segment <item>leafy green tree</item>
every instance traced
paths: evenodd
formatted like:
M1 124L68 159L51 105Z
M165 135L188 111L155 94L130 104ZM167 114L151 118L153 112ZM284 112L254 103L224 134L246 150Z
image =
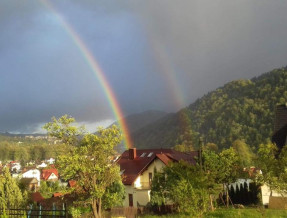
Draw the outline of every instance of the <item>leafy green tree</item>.
M40 145L34 145L36 146L31 146L30 149L30 153L31 151L30 155L32 160L39 161L44 159L44 154L43 147Z
M261 169L262 173L263 174L258 174L256 175L256 179L257 183L261 184L265 184L268 185L271 191L270 194L272 197L273 190L276 190L277 192L286 193L287 187L287 174L286 170L287 166L287 148L286 146L282 149L280 153L279 153L278 149L275 144L269 143L265 145L264 144L260 145L257 156L257 166Z
M76 123L74 118L67 115L65 115L56 120L56 117L52 117L52 122L50 122L44 125L43 128L47 130L49 134L49 136L55 137L61 140L64 144L71 145L78 145L79 141L78 137L82 136L85 134L85 130L83 126L79 127L70 124Z
M121 142L121 133L116 126L106 129L100 128L96 134L86 133L82 127L69 126L76 120L66 115L58 119L52 118L52 123L47 123L44 127L50 135L60 139L69 146L69 150L66 153L59 156L56 163L63 179L72 179L76 181L80 191L78 191L79 198L86 204L90 205L94 216L95 218L102 217L102 209L118 204L121 204L124 196L119 167L116 162L112 161L115 154L114 147Z
M8 169L9 168L3 168L3 173L0 177L0 206L3 208L17 208L25 206L25 205L27 198L27 193L22 193L15 179L12 178Z
M206 143L203 148L204 149L210 150L211 151L218 152L218 146L214 143L209 143L211 142L207 143Z
M176 145L173 147L174 150L182 152L189 152L194 151L194 149L192 145L180 144Z
M229 203L228 186L232 183L236 182L236 181L239 177L240 173L242 170L241 166L240 168L239 158L233 148L223 150L220 154L219 152L219 165L218 178L220 183L224 184L226 192L226 199L227 205L228 207Z
M163 172L156 173L152 183L151 196L151 203L158 206L162 204L173 203L176 207L178 212L183 213L187 213L193 216L198 215L202 215L208 208L208 195L206 185L206 178L203 173L201 173L198 166L193 166L185 162L181 161L178 163L173 163L163 169Z
M18 159L20 162L22 166L24 166L26 162L27 163L30 159L30 156L27 148L21 147L17 149L17 153Z
M222 183L221 183L223 176L221 170L221 166L219 154L215 153L216 152L207 148L209 147L205 147L205 148L202 155L203 159L203 169L206 176L207 177L206 184L208 188L210 203L211 210L215 209L214 208L213 205L214 199L215 201L214 196L218 196L221 191L222 193Z
M253 163L253 159L254 161L255 156L250 147L242 140L238 140L240 139L236 140L235 140L232 145L233 148L238 155L239 159L239 163L240 162L242 167L250 167Z

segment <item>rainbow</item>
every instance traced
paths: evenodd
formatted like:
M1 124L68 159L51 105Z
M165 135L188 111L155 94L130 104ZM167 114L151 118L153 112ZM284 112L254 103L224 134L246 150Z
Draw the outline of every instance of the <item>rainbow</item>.
M172 62L169 57L166 49L160 41L153 38L148 37L149 39L151 49L153 52L154 59L155 59L157 64L159 65L160 71L163 75L163 77L166 81L169 86L170 90L169 90L172 96L173 101L176 105L178 108L182 108L185 103L185 99L184 99L182 91L180 88L181 87L176 76L175 70L173 65L171 64Z
M77 47L90 68L97 78L102 87L104 91L110 106L116 119L118 120L121 131L122 131L126 148L133 148L132 143L130 137L128 128L126 123L124 119L123 113L114 93L111 86L109 84L102 69L100 67L90 50L87 47L84 42L79 35L72 26L67 23L63 17L48 0L40 0L45 7L49 9L58 19L61 24L74 43Z
M170 63L172 63L168 54L169 54L167 50L160 40L156 40L156 38L152 38L147 35L148 40L149 39L151 51L153 51L153 56L159 66L159 71L163 76L169 86L171 97L178 108L182 108L185 104L186 102L179 82L176 76L176 72L174 66ZM186 110L182 110L178 111L179 119L178 121L180 126L180 131L179 129L181 135L186 135L190 130L192 126L191 120L190 120Z

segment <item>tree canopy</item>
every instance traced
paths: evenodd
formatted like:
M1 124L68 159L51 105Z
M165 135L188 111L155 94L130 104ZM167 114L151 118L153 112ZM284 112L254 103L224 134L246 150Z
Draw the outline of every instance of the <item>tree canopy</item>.
M58 119L53 118L52 121L44 126L50 135L57 137L70 146L66 153L58 156L56 163L62 178L68 180L76 180L78 189L76 189L80 202L90 205L93 212L94 217L102 217L102 209L105 209L117 204L121 204L123 197L124 191L121 179L119 166L113 160L115 156L115 152L114 147L121 142L122 135L119 129L115 125L107 129L100 128L96 134L87 133L83 127L71 126L76 120L66 115Z
M18 185L16 180L12 178L8 168L6 166L3 170L3 174L1 175L0 176L0 207L5 209L6 208L17 208L25 206L25 204L27 200L27 193L22 193L22 192Z

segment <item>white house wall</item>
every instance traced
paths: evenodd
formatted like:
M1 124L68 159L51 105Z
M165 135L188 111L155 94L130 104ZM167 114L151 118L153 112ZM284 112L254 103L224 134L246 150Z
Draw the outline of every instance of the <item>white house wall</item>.
M32 169L34 170L29 170L26 172L22 174L22 178L36 178L38 181L38 186L40 186L40 171L37 169Z
M47 180L58 180L58 177L53 173L52 173Z
M124 207L129 207L129 194L133 194L133 207L137 207L138 204L142 206L145 206L149 201L150 203L150 192L151 190L149 184L149 173L152 173L152 179L154 176L154 169L156 169L159 173L166 166L161 160L157 159L156 160L152 162L152 163L135 181L133 185L126 185L125 188L125 194Z
M266 184L262 186L261 187L262 201L263 205L268 205L269 203L269 199L271 192L270 188ZM272 192L272 196L277 197L287 197L286 195L283 195L273 190Z
M155 169L159 172L161 172L164 167L166 166L161 160L157 159L147 168L147 170L143 172L144 173L140 176L140 180L143 185L150 183L149 182L149 173L152 173L152 179L154 176L154 169Z

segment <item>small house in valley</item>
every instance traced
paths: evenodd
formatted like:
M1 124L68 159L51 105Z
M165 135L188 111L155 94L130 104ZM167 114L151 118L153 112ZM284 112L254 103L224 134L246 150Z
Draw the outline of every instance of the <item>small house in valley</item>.
M24 178L36 178L38 182L38 186L40 186L40 174L41 176L40 170L33 168L31 169L25 169L23 172L21 177Z
M21 178L20 182L27 190L35 192L39 189L39 180L38 182L37 178L36 178L30 177L32 178Z
M54 168L50 169L44 169L42 170L42 174L41 176L42 180L47 181L51 181L53 182L58 181L59 173L58 175L58 170Z
M132 148L124 152L117 161L120 167L121 172L123 177L123 183L125 187L125 192L126 194L124 202L124 207L134 207L143 206L147 204L150 200L151 184L154 174L155 170L159 172L172 161L175 162L182 160L186 161L192 164L196 164L196 158L198 158L199 152L196 151L187 153L179 152L172 149L140 149Z

